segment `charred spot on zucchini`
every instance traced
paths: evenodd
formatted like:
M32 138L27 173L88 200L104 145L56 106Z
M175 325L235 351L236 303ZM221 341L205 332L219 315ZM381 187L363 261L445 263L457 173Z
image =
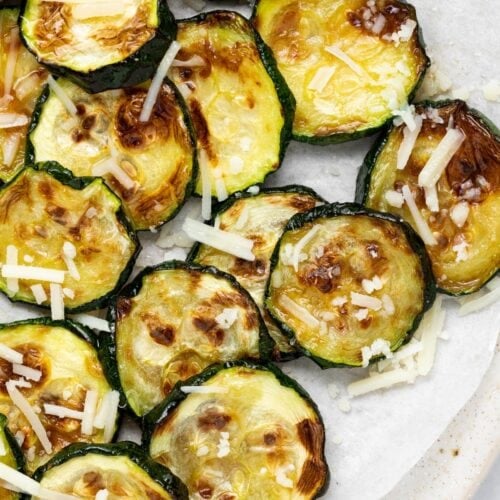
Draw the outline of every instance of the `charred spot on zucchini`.
M99 491L106 490L109 495L124 498L146 498L152 500L188 500L187 490L183 483L165 467L155 462L135 443L126 441L113 444L89 444L77 443L69 446L60 452L47 463L35 471L33 478L41 483L42 487L61 493L73 495L79 498L94 498Z
M177 41L182 46L176 58L182 63L172 66L169 75L184 95L196 130L200 167L207 169L210 186L206 191L222 200L226 196L254 184L263 182L266 176L279 168L289 141L294 109L294 100L277 69L272 56L248 21L237 13L226 11L215 11L180 22ZM202 194L202 176L198 178L196 194Z
M321 206L291 218L273 253L270 278L267 284L265 306L281 328L304 353L322 367L341 366L361 366L364 362L362 350L380 339L393 351L409 340L417 327L423 314L433 303L435 296L435 284L424 244L410 226L394 216L366 209L360 205L347 203Z
M196 151L190 123L184 105L174 86L167 79L163 83L149 122L141 122L139 118L147 92L147 85L118 90L112 90L91 95L70 81L60 78L57 83L76 107L77 115L73 116L49 87L45 89L38 102L30 128L27 158L29 163L53 160L62 164L76 176L102 176L108 185L122 200L124 210L136 230L143 230L155 227L172 218L176 214L192 191L196 174Z
M273 365L260 365L245 361L240 361L211 366L201 374L179 385L166 400L146 416L144 424L144 440L153 459L169 468L185 482L191 497L216 498L258 498L265 492L266 498L315 498L323 493L327 486L329 473L324 454L324 426L316 406L304 389Z
M297 105L293 129L294 139L319 144L337 143L358 138L374 132L390 119L394 112L406 105L418 86L429 63L417 25L415 9L405 2L394 0L378 0L374 3L363 0L350 0L339 2L308 0L259 0L254 7L253 22L258 32L273 51L279 68L295 97Z
M233 275L246 290L250 293L260 309L269 333L276 343L273 359L282 361L296 357L300 353L289 342L288 338L282 333L264 308L264 292L269 273L272 252L281 232L290 218L297 213L307 211L324 202L313 190L302 186L287 186L280 188L261 189L258 195L254 196L247 192L235 194L216 209L212 223L217 219L219 228L239 235L254 241L253 251L256 261L250 262L202 244L195 244L188 259L201 264L214 266Z
M122 213L120 201L104 184L102 179L76 178L54 161L23 169L13 180L0 189L0 256L3 266L0 272L0 290L13 301L38 303L32 286L39 285L44 288L45 299L38 304L47 308L50 304L49 282L56 282L67 291L64 303L66 310L76 312L95 309L106 304L109 297L119 289L129 276L140 247L137 237ZM12 274L8 276L8 264Z
M74 442L104 442L107 432L112 437L117 421L109 422L110 430L92 427L90 434L83 434L82 429L87 393L91 391L96 394L96 401L99 405L111 388L107 381L98 357L96 336L80 325L69 321L52 321L45 318L0 325L0 343L19 354L21 363L16 364L0 358L0 412L8 416L8 428L12 434L23 437L21 448L26 462L26 470L31 473L65 446ZM41 433L27 416L26 411L19 403L19 398L24 398L26 404L38 419L42 429ZM54 411L45 405L58 405L66 416L56 416ZM12 391L12 385L18 393L17 397Z
M35 56L39 62L50 69L54 74L67 77L90 92L95 92L134 85L145 81L153 75L159 62L176 34L175 22L166 1L158 0L123 0L106 2L106 4L39 0L26 0L21 11L20 24L21 34L25 45Z
M24 464L24 459L18 443L7 427L7 417L0 413L0 463L4 464L12 468L22 471ZM21 494L5 488L0 485L0 497L5 500L17 500L21 498Z
M462 101L425 102L416 106L415 117L421 127L412 133L405 125L393 125L385 135L379 139L365 159L357 180L357 200L371 208L396 214L407 221L419 231L418 213L429 233L426 248L431 260L438 287L442 292L454 295L472 293L480 288L497 273L500 266L500 185L500 131L479 112L470 108ZM434 154L434 159L430 163L439 166L441 171L432 182L431 188L422 185L426 180L421 175ZM448 157L436 164L434 151L446 149L450 135L459 137L452 150L448 149ZM402 196L404 186L412 196L418 212L416 220ZM401 162L402 154L406 159Z
M231 276L212 267L207 267L175 261L171 261L146 269L127 287L119 295L111 308L111 317L114 322L114 342L109 347L111 358L116 353L118 377L130 407L138 415L143 415L168 395L178 381L195 375L212 363L243 358L268 358L274 346L263 325L258 308L249 295Z
M47 76L47 71L39 65L31 53L24 48L19 37L17 21L19 14L19 9L8 9L0 7L0 96L0 159L0 183L9 181L23 167L26 137L31 115L33 111L36 99L41 91Z

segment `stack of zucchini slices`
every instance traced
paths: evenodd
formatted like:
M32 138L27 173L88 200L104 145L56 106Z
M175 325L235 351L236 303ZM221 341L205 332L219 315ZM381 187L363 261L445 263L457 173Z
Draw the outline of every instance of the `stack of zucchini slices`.
M9 299L52 309L52 317L0 325L0 489L1 498L21 498L9 484L36 498L189 498L317 498L328 486L324 425L317 407L305 390L273 364L306 355L323 368L365 366L408 343L439 290L453 295L475 292L497 273L500 261L499 196L500 134L488 120L461 101L409 104L429 64L412 5L395 0L304 1L258 0L250 21L232 11L214 11L176 22L164 0L129 0L104 2L25 0L21 9L0 9L1 86L0 111L0 262L0 289ZM355 203L328 203L308 187L256 188L281 166L290 139L318 144L338 143L373 133L388 123L359 171ZM186 219L183 230L196 241L185 262L172 260L144 269L126 286L141 248L138 231L154 230L175 217L191 194L200 196L204 223ZM130 442L112 443L124 411L143 428L143 448ZM64 316L108 307L100 336Z

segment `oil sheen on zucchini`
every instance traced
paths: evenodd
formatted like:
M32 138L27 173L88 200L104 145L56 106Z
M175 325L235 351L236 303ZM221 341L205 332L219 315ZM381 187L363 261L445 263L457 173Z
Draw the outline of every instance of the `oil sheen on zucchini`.
M269 333L276 342L274 359L281 361L295 357L299 352L289 344L288 338L282 333L264 308L264 292L270 269L270 259L281 232L290 218L297 213L310 210L323 201L313 190L300 186L288 186L281 188L262 189L258 195L253 196L248 193L238 193L218 207L214 219L218 220L220 229L232 232L254 241L253 252L256 257L255 262L249 262L203 244L195 244L189 258L200 264L214 266L235 276L241 285L250 293L260 309Z
M121 212L120 200L106 187L101 179L77 179L55 162L50 162L33 167L26 167L9 183L0 189L0 256L2 263L7 263L8 246L15 247L18 265L64 271L63 289L70 290L64 299L66 310L79 311L95 309L105 304L109 296L125 282L131 272L136 255L140 247L135 234ZM0 275L0 289L13 301L37 303L31 286L41 283L50 298L49 282L32 279L19 279L17 284ZM76 267L77 274L68 272L68 248L74 252L72 261ZM41 305L48 306L50 302L47 298Z
M46 464L35 471L33 477L41 483L42 487L61 493L73 495L77 498L88 498L94 499L100 491L106 490L110 499L118 498L154 500L188 500L187 490L180 480L165 467L155 462L135 443L126 441L113 444L85 444L79 443L71 445L60 452Z
M273 51L279 68L292 91L297 102L293 133L295 139L320 144L335 143L353 139L372 133L386 122L394 111L404 106L418 85L429 63L417 30L415 9L405 2L394 0L378 0L371 2L364 0L258 0L255 6L253 20L256 29Z
M118 297L112 311L112 317L115 321L115 344L110 350L116 354L120 382L130 406L137 415L143 415L168 395L176 383L198 373L212 363L248 357L267 359L274 345L263 326L258 308L249 295L232 277L213 268L171 261L152 268L146 268Z
M0 184L9 180L19 171L24 162L24 156L26 137L30 119L37 98L42 89L48 72L39 65L34 57L22 44L18 34L17 21L19 10L0 7L0 96L0 115L3 115L2 122L5 117L4 113L15 113L20 121L12 121L12 123L23 123L22 125L12 126L0 125ZM12 77L8 76L7 65L9 54L14 55L16 64L13 69Z
M357 204L332 204L318 207L306 213L294 216L288 224L273 254L271 275L266 292L265 306L284 331L300 349L322 367L341 365L362 366L362 348L371 346L378 339L388 342L393 351L409 340L424 313L431 305L435 297L434 281L423 243L411 227L396 217L368 210Z
M173 217L192 191L195 173L195 146L183 107L172 84L165 80L149 121L145 123L138 121L147 91L147 86L134 87L121 90L113 90L91 95L64 78L57 82L77 107L78 113L75 118L70 114L57 96L47 87L39 100L30 129L28 152L28 162L55 160L70 170L76 176L93 176L100 163L113 160L129 178L122 182L110 173L103 175L108 185L122 199L124 210L136 229L150 229Z
M76 442L103 442L104 431L93 428L93 435L82 435L80 425L82 421L72 418L61 418L45 413L44 404L52 404L78 411L83 411L87 390L97 391L99 402L111 389L106 379L95 348L96 340L89 331L78 325L69 321L51 321L45 318L0 325L0 343L18 352L23 354L23 365L42 372L40 381L28 380L31 387L17 387L31 407L40 410L37 414L48 436L52 446L52 453L47 453L24 415L13 402L7 393L6 384L9 380L17 380L23 378L13 373L13 365L5 359L0 359L0 412L8 416L8 429L14 434L21 432L24 437L22 446L27 472L31 473L67 445Z
M40 63L49 68L54 74L67 77L90 92L95 92L134 85L145 81L151 77L176 33L175 23L165 0L127 0L100 2L25 0L23 5L20 25L21 35L26 46L36 57Z
M211 367L186 382L190 387L198 386L205 392L185 394L179 387L160 405L146 417L144 439L154 460L170 468L188 487L190 498L301 499L312 499L322 494L328 483L328 469L324 455L324 426L316 406L305 391L273 365L258 365L240 361Z
M199 151L200 169L207 168L212 195L224 199L220 186L230 194L254 184L263 182L266 176L278 169L290 138L294 107L294 100L276 67L272 56L246 19L236 13L227 11L215 11L180 22L177 40L182 47L176 58L185 64L172 67L169 74L185 97L197 135ZM202 177L200 174L196 188L197 194L202 194Z
M397 169L397 157L403 138L404 125L394 126L375 145L367 156L358 176L357 187L357 201L377 210L392 212L402 217L415 227L415 222L406 204L399 208L388 203L386 195L389 190L400 194L403 185L409 186L421 215L426 221L436 240L436 245L426 245L438 286L443 292L454 295L470 293L476 291L498 272L500 265L500 135L499 130L480 113L470 108L462 101L444 101L433 103L423 103L417 106L416 113L423 117L422 127L406 167L401 170ZM438 203L437 211L432 211L427 204L424 190L418 183L419 174L434 150L447 132L451 117L454 126L465 135L465 140L449 162L436 184Z
M7 426L7 417L0 413L0 433L1 449L6 451L0 455L0 463L4 464L12 468L22 471L24 463L23 456L18 444L10 432ZM21 498L21 494L4 488L0 484L0 497L3 500L17 500Z

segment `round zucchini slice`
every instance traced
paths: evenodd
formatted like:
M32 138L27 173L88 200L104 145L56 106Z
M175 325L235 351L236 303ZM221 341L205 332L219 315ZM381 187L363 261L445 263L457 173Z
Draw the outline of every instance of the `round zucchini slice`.
M396 217L365 209L360 205L347 203L321 206L291 219L273 253L271 274L266 291L265 306L282 329L303 352L323 368L346 365L361 366L366 362L362 353L364 348L382 344L393 351L409 340L420 321L423 314L433 303L435 296L434 280L424 245L411 227Z
M329 473L324 454L324 426L316 406L304 389L273 365L258 365L243 361L211 366L199 375L178 386L166 400L146 416L144 438L153 459L170 468L187 486L191 498L226 498L311 499L321 495L327 486ZM181 388L194 392L186 394Z
M155 462L135 443L126 441L115 444L73 444L61 451L46 464L35 471L33 477L41 483L42 487L61 493L73 495L78 498L85 499L94 499L100 491L107 491L109 498L119 498L161 500L188 500L187 487L165 467Z
M279 168L289 141L295 104L292 96L276 67L273 57L245 18L236 13L227 11L215 11L179 22L177 40L182 48L177 56L182 65L172 67L169 74L185 97L196 132L201 173L206 169L206 183L210 182L211 194L222 200L228 194L242 190L251 185L263 182L266 176ZM202 178L200 174L196 187L196 193L202 195Z
M88 91L95 92L134 85L148 80L153 74L176 33L175 21L165 0L124 0L106 2L104 6L96 2L69 2L38 0L25 0L21 13L20 22L21 35L26 46L35 56L39 62L50 69L54 74L67 77Z
M417 224L401 194L404 185L412 194L418 211L431 234L426 246L439 289L447 294L458 295L475 292L497 273L500 266L500 150L500 131L479 112L470 108L462 101L427 102L416 106L416 117L421 123L411 153L407 150L408 136L412 135L405 125L393 126L374 146L365 159L357 180L357 201L377 210L392 212L405 219L417 230ZM420 174L435 151L446 143L445 137L456 131L461 131L463 141L436 179L434 198L431 190L420 185ZM405 150L409 156L405 167L398 170L398 158ZM452 122L455 131L448 132Z
M76 176L103 176L107 184L122 199L124 211L131 221L135 229L141 230L153 228L170 219L176 214L192 191L196 173L195 146L184 106L173 85L166 79L163 84L151 118L147 123L140 122L139 117L147 92L147 86L141 86L90 95L75 84L60 78L57 82L66 94L75 104L78 111L77 117L73 117L52 90L47 87L39 99L30 129L27 159L29 163L53 160L62 164Z
M7 426L7 417L0 413L0 449L3 453L0 453L0 463L4 464L12 468L22 471L24 464L24 458L17 442L10 432ZM16 500L21 499L21 494L5 488L0 485L0 497L4 500Z
M145 270L126 288L122 291L111 309L111 317L114 321L115 343L108 348L112 357L116 351L118 377L130 407L138 415L144 415L168 395L176 383L200 372L211 363L243 358L268 358L274 346L263 325L258 308L249 295L232 277L212 267L204 267L177 261L170 261Z
M22 168L24 161L25 144L27 131L36 100L42 89L48 74L46 70L39 65L31 53L24 48L18 34L17 20L19 15L19 10L0 7L0 69L0 96L0 112L2 123L0 127L0 183L7 182ZM11 65L14 60L16 65Z
M279 362L296 357L300 353L289 342L288 337L284 336L264 308L264 292L270 269L270 258L281 233L289 219L297 213L308 211L325 201L311 189L300 186L287 186L281 188L261 189L258 195L253 196L248 193L238 193L226 201L218 208L212 223L217 219L220 229L232 232L254 241L253 252L256 257L255 261L249 262L209 246L197 243L191 251L189 259L200 264L214 266L235 276L238 281L250 294L259 307L269 333L276 343L273 358Z
M393 112L403 107L412 96L420 82L429 63L417 26L415 9L405 2L394 0L348 0L337 2L326 0L258 0L254 9L253 22L258 32L273 51L280 70L295 96L297 106L293 128L294 139L307 142L322 144L336 143L354 139L373 133L392 117Z
M106 304L109 297L124 284L132 270L140 246L136 236L121 212L121 202L105 185L101 179L77 178L54 161L23 169L10 183L0 189L0 257L4 264L0 273L0 289L13 301L36 303L43 306L50 306L49 281L52 288L65 293L64 305L67 310L75 312L96 309ZM37 285L44 289L36 295L32 287ZM8 266L12 274L8 275Z
M106 434L112 436L116 427L116 421L111 421L109 430L93 428L90 434L83 434L81 427L82 423L80 414L84 411L87 392L94 391L99 405L111 388L106 379L96 350L97 340L90 331L81 326L69 321L52 321L46 318L38 319L0 325L0 343L22 355L22 368L5 359L0 359L0 412L7 415L9 432L22 438L22 450L26 463L26 469L29 474L46 462L60 450L69 444L76 442L104 442ZM25 399L25 403L37 417L41 425L47 434L48 443L44 444L32 423L18 405L18 401L11 398L12 385L16 386L16 391ZM53 415L58 411L45 405L58 405L67 416L61 417Z

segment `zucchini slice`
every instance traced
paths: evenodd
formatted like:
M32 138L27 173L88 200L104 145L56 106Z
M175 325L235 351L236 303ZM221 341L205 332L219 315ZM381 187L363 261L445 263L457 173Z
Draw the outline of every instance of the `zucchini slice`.
M0 463L4 464L12 468L22 471L24 464L24 460L22 452L16 440L10 432L7 426L7 417L0 413L0 449L3 451L0 454ZM0 497L3 500L16 500L21 499L21 494L0 486Z
M18 279L17 283L4 276L5 266L0 274L0 289L13 301L37 303L31 286L42 283L46 296L50 297L48 281L59 279L47 274L48 270L55 270L59 273L64 272L62 286L66 294L64 305L67 310L76 312L95 309L105 305L109 297L124 284L132 270L140 246L136 236L122 213L119 199L106 187L101 179L85 178L77 179L55 162L49 162L25 168L9 183L0 189L0 258L6 263L28 266L29 276ZM13 248L18 257L9 263L9 252ZM51 305L48 298L39 305L46 306ZM44 268L37 271L33 275L33 268ZM20 268L15 268L16 275Z
M394 213L408 221L413 227L418 228L406 204L400 206L402 186L406 185L411 191L420 214L427 224L435 239L435 244L426 244L439 290L447 294L460 295L476 291L498 272L500 265L500 147L500 131L486 118L477 111L469 108L463 101L424 102L416 106L416 113L423 122L405 169L397 169L399 151L405 148L404 135L410 135L403 125L394 125L374 146L366 158L358 176L356 200L371 208ZM448 126L451 122L463 134L464 140L435 183L437 196L434 202L426 198L425 189L419 185L419 174L448 131Z
M204 267L177 261L170 261L151 268L147 268L127 287L121 292L111 308L111 319L114 323L115 342L109 346L110 356L116 354L118 377L130 407L138 415L143 415L168 395L176 383L198 373L212 363L248 357L267 359L274 346L263 325L258 308L249 295L232 277L212 267Z
M362 350L380 339L392 352L409 340L417 327L423 314L433 303L435 296L434 280L424 245L410 226L392 215L375 212L356 204L346 203L320 206L308 212L292 217L273 253L271 274L266 291L265 306L282 329L303 352L323 368L342 365L359 366L364 365Z
M48 74L46 70L39 65L34 57L21 43L18 33L17 21L19 14L19 10L0 7L0 96L0 113L3 123L0 129L0 184L13 178L23 165L26 137L30 119L36 101ZM11 65L15 59L15 66ZM12 126L8 126L10 120Z
M290 138L294 107L293 97L277 69L273 57L245 18L234 12L224 11L215 11L179 22L177 40L182 47L177 57L184 65L171 67L170 75L185 97L197 135L200 167L207 169L212 195L224 200L225 192L231 194L254 184L263 182L266 176L279 168ZM196 187L196 193L202 195L202 179L200 175Z
M326 0L258 0L254 8L253 23L264 40L273 50L280 70L296 98L297 106L293 129L294 139L319 144L337 143L358 138L373 133L391 118L394 111L404 106L417 88L429 63L417 26L415 9L405 2L394 0L378 0L374 3L363 0L349 0L333 2Z
M30 129L27 162L31 163L52 160L57 161L70 170L76 176L95 176L102 173L100 166L110 161L119 167L119 174L108 173L103 175L108 185L122 200L124 210L136 229L141 230L153 228L173 217L191 193L196 175L195 146L189 122L181 99L174 87L168 80L164 81L151 119L146 123L140 122L139 117L147 91L147 86L142 86L90 95L75 84L60 78L57 82L77 107L78 113L76 117L71 116L58 97L47 87L39 99Z
M41 373L41 378L37 381L28 379L14 373L14 364L4 359L0 359L0 412L8 416L8 428L12 434L20 433L23 438L22 449L26 463L26 470L31 473L65 446L74 442L104 442L105 430L94 428L91 435L82 435L80 419L67 417L60 418L46 412L46 404L58 405L79 412L84 410L87 391L96 391L98 402L112 390L106 379L98 357L96 337L87 329L70 321L52 321L46 318L35 319L0 325L0 343L22 354L23 358L23 365ZM52 446L51 452L45 449L27 418L10 397L7 389L9 380L23 380L29 383L29 387L18 386L17 390L22 394L38 417Z
M25 0L21 12L20 23L21 35L26 46L35 56L39 62L50 69L54 74L67 77L91 93L134 85L150 79L176 33L176 24L165 0L112 0L104 5L94 2L67 2L39 0Z
M46 464L35 471L33 477L41 483L42 487L58 492L72 495L76 497L94 499L99 491L106 490L110 498L119 498L161 500L188 500L187 487L165 467L155 462L135 443L125 441L114 444L85 444L79 443L71 445L60 452Z
M264 292L270 269L270 258L281 233L289 219L296 214L313 208L324 200L311 189L300 186L286 186L281 188L261 189L258 195L253 196L248 193L238 193L219 206L216 211L212 224L217 219L220 229L232 232L254 241L253 253L257 257L254 262L246 261L203 244L196 243L191 251L189 259L200 264L214 266L235 276L239 282L250 294L259 307L269 333L276 343L273 358L279 362L296 357L300 353L289 342L288 338L282 333L264 308Z
M324 454L324 426L316 406L304 389L273 365L257 365L249 362L239 361L212 366L199 375L178 386L170 396L146 417L144 438L153 459L168 467L185 482L191 498L223 498L312 499L322 494L327 486L329 473ZM198 392L186 394L181 389L186 386L194 392L193 386L199 386Z

